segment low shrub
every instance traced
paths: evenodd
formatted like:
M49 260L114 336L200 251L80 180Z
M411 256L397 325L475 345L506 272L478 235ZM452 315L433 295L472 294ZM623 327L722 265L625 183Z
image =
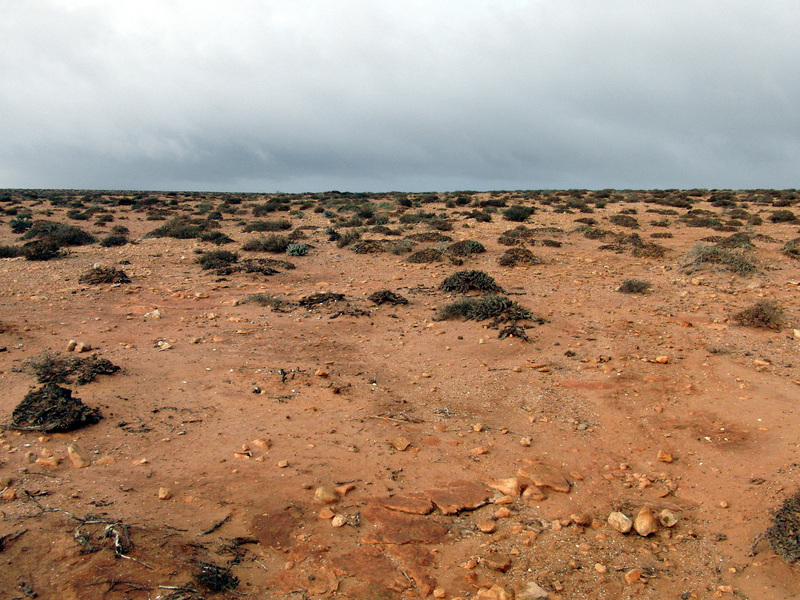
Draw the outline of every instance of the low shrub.
M446 292L466 293L470 291L477 291L486 293L503 291L493 278L483 271L477 270L461 270L445 278L440 284L439 289Z
M256 220L246 224L243 229L244 232L275 232L287 230L292 228L292 222L286 219L281 219L277 220Z
M708 264L718 265L729 271L741 276L753 275L757 268L754 259L741 250L723 248L718 245L710 245L699 243L688 253L684 262L681 266L685 269L696 269Z
M624 280L618 289L619 292L629 294L644 294L650 291L652 284L642 280L633 278Z
M130 283L130 279L127 274L123 270L112 267L108 267L96 266L91 269L79 277L79 283L86 284L102 284L125 283Z
M13 258L18 257L23 255L23 248L18 246L6 245L0 245L0 258Z
M305 243L290 243L287 248L286 253L290 256L303 256L307 255L309 249L309 245Z
M45 261L60 257L63 254L58 244L49 240L38 240L24 244L21 252L26 260L35 261Z
M623 214L616 214L609 217L609 221L613 224L629 228L635 229L639 228L639 223L637 219L629 215Z
M525 222L531 215L535 213L536 209L532 206L515 205L504 209L501 212L504 220L515 222Z
M238 254L236 253L225 250L214 250L202 253L196 260L201 266L202 270L207 270L218 269L230 266L238 261Z
M113 233L106 236L100 240L99 245L102 247L116 247L126 245L129 241L128 237L123 234L115 234Z
M486 253L484 245L477 241L473 240L461 240L463 241L455 242L447 247L447 253L453 256L462 257L468 257L474 254Z
M499 257L498 262L501 266L508 266L512 267L520 265L532 265L542 263L542 259L538 258L528 249L520 247L514 247L507 250L504 254Z
M288 249L290 242L286 236L272 234L268 236L262 236L249 240L243 245L242 249L246 251L251 251L275 253L284 253Z
M536 320L529 311L505 296L492 294L477 298L463 298L438 309L435 320L451 320L459 318L480 321L493 318L499 321L530 319Z
M797 217L792 211L783 209L775 211L769 216L770 221L774 223L787 222L792 222L797 221Z
M783 325L784 319L783 309L774 301L770 300L760 300L753 305L738 312L733 315L733 319L740 325L754 328L773 329L778 329Z

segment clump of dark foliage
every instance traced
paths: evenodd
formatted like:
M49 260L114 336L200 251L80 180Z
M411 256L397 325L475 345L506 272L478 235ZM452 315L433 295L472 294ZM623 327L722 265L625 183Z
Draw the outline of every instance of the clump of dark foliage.
M55 243L58 247L73 246L81 246L91 244L97 240L93 236L76 226L56 222L46 221L34 221L32 226L26 231L22 237L24 239L37 239Z
M514 247L507 250L504 254L499 257L498 262L501 266L508 266L512 267L520 265L533 265L543 262L541 258L536 257L530 250L522 247Z
M713 264L718 265L725 269L741 276L745 276L753 274L757 268L754 259L743 251L721 247L718 245L710 245L698 243L694 247L687 255L686 260L682 266L683 268L692 270L700 268L706 264Z
M238 261L238 254L236 253L224 250L212 250L201 254L196 260L201 266L202 270L213 270L228 267Z
M455 273L449 276L442 281L439 287L442 291L447 292L466 293L472 290L487 293L502 292L503 290L490 275L480 270L463 270Z
M121 269L117 269L113 267L106 267L98 266L91 269L79 277L79 283L88 284L99 284L130 283L131 281L127 274Z
M257 293L247 297L242 301L245 303L255 303L261 306L267 306L271 308L273 312L279 312L284 313L291 312L294 307L292 303L278 296L266 293Z
M788 257L797 259L800 258L800 238L796 238L791 240L784 245L781 250Z
M78 398L72 397L72 391L52 383L47 383L42 387L28 393L12 412L12 420L9 427L14 429L50 432L59 432L69 431L99 422L102 417L98 409L88 407Z
M266 252L279 254L285 252L291 243L287 236L275 234L271 234L267 236L262 236L249 240L243 244L242 249L246 251Z
M26 260L33 261L47 261L64 255L57 242L45 239L29 242L23 245L22 254Z
M409 302L406 298L395 293L389 290L381 290L373 293L368 296L369 300L379 305L386 304L386 303L394 305L407 305Z
M543 320L533 317L530 311L521 306L517 303L502 295L496 294L491 294L478 298L464 298L444 306L437 311L436 320L450 320L460 318L471 320L482 321L488 319L495 319L499 322L523 320L533 320L541 323Z
M793 563L800 560L800 490L787 499L775 513L773 517L772 524L765 532L765 536L773 550L789 563Z
M205 562L199 561L197 565L198 570L196 574L197 580L206 588L212 592L222 592L235 589L239 586L239 579L233 575L230 568L220 566Z
M306 307L311 307L319 305L345 301L346 298L344 294L329 292L320 292L322 293L317 293L301 298L298 305Z
M443 255L443 251L435 248L429 248L420 250L409 255L406 260L411 263L428 263L442 260Z
M84 358L77 356L72 356L46 350L37 356L26 359L23 363L22 371L34 375L39 383L66 383L74 381L77 385L85 385L95 380L98 375L110 375L119 371L120 367L103 358L93 355Z
M783 311L779 305L774 301L770 300L760 300L753 305L733 315L733 319L738 323L743 326L766 329L778 329L783 325L784 319Z
M465 258L475 254L485 253L486 251L484 245L477 241L473 240L461 240L463 241L455 242L447 247L447 253L452 256Z
M632 278L624 280L618 289L619 292L627 294L644 294L650 291L652 284L642 280Z

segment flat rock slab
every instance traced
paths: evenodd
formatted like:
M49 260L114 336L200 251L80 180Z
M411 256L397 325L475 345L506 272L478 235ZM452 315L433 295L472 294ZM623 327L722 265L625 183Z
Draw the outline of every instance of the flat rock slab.
M569 493L571 489L571 485L569 482L559 470L535 461L526 461L528 466L523 467L518 470L518 477L526 478L532 481L535 486L549 488L555 491L563 493Z
M399 546L395 545L386 547L385 552L395 560L401 568L403 573L412 579L422 598L428 597L436 586L436 581L427 573L434 563L433 553L426 548L418 545L411 545Z
M257 515L253 519L251 528L254 536L262 546L278 549L285 549L290 547L294 540L293 533L298 525L298 518L288 510L277 509Z
M427 515L433 511L433 502L420 494L413 494L411 495L399 495L389 498L380 500L381 505L392 510L405 513L419 515Z
M397 544L417 543L434 544L444 542L449 529L430 518L400 513L377 505L369 505L362 512L362 517L370 523L367 533L362 539L363 543L372 544L376 543Z
M471 481L457 481L444 488L429 490L423 493L443 514L448 515L456 514L463 510L474 510L486 504L491 494L485 485Z

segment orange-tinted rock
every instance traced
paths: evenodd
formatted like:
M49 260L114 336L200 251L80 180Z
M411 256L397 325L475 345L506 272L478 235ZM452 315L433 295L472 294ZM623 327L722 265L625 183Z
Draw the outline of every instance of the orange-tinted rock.
M400 513L377 505L369 505L362 511L361 516L369 523L366 529L367 533L362 539L363 543L407 544L411 542L433 544L443 542L448 531L447 527L438 523L431 518Z
M560 471L552 467L533 461L528 461L529 465L518 470L518 476L530 479L535 486L548 488L561 493L569 493L571 489L571 485Z
M433 511L433 504L429 499L416 495L399 495L379 501L381 505L392 510L410 514L423 515L427 515Z
M424 495L433 502L442 513L448 515L456 514L463 510L473 510L485 505L488 501L490 494L484 485L470 481L458 481L451 483L449 487L425 491Z

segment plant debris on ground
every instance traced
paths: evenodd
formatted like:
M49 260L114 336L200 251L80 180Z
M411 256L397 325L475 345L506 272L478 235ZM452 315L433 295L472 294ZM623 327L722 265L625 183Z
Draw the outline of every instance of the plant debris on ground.
M790 563L794 563L800 559L800 490L787 499L775 513L773 517L772 524L765 532L765 536L773 550L785 560Z
M12 412L12 420L8 427L13 429L41 431L46 432L63 432L70 431L99 422L102 418L99 409L86 406L80 399L72 397L72 391L53 383L48 383L38 389L30 391Z
M37 378L38 383L68 383L73 382L79 385L85 385L95 380L97 375L110 375L116 373L121 368L107 359L92 355L84 358L76 356L71 356L56 352L46 350L39 355L26 359L21 370L33 375Z
M79 283L88 284L99 284L130 283L131 280L124 270L111 267L96 266L91 269L79 277Z
M490 275L480 270L461 270L445 278L439 286L440 290L447 292L453 292L465 294L470 291L477 291L486 293L497 292L502 292L503 290Z
M387 303L394 305L407 305L409 302L406 298L395 293L389 290L381 290L373 293L368 296L369 300L379 305Z
M778 329L783 325L784 319L783 309L774 301L770 300L760 300L753 305L738 312L733 315L733 319L738 323L743 326L766 329Z
M437 311L436 320L448 320L460 318L479 321L493 318L500 322L521 320L525 319L543 323L542 319L534 318L530 311L503 295L490 294L479 298L464 298L444 306Z

